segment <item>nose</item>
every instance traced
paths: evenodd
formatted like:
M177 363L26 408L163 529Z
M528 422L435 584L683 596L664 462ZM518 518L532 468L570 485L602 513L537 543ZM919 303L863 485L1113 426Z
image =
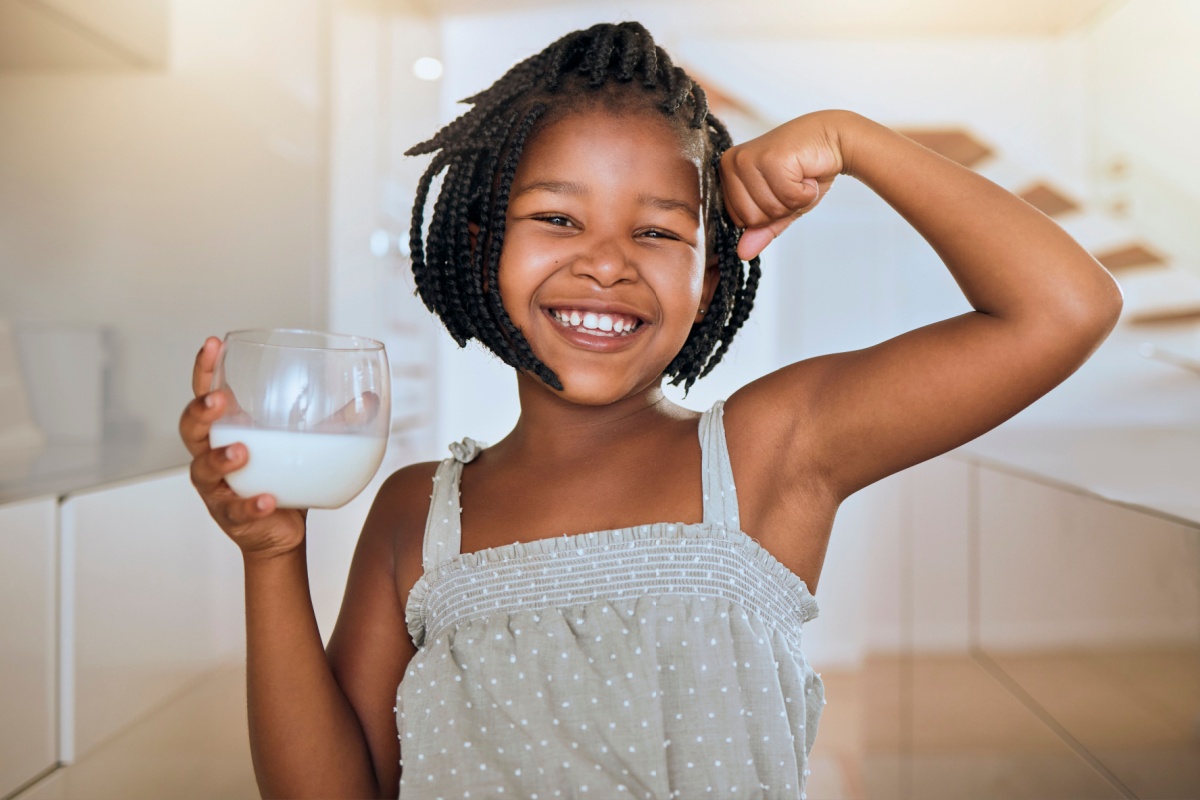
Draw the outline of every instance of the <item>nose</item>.
M619 243L610 238L588 242L574 260L571 269L573 275L591 279L601 286L606 288L622 282L632 282L636 280L638 273L635 265L630 256Z

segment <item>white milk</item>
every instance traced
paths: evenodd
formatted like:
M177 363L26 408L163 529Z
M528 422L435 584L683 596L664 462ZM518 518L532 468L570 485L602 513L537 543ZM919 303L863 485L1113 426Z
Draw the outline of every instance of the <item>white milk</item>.
M245 466L225 476L225 480L240 497L249 498L262 493L273 495L279 508L339 508L357 496L370 481L381 464L387 444L387 437L324 433L303 433L238 426L214 425L209 432L210 445L215 449L237 442L243 443L248 451L248 460Z

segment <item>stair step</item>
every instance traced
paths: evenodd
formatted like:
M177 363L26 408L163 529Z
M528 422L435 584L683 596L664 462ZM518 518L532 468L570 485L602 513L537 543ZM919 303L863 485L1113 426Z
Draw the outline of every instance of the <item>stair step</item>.
M897 128L898 132L927 148L966 167L973 167L994 153L991 149L966 131L953 128Z
M1182 268L1170 265L1156 265L1121 272L1117 277L1124 299L1122 319L1132 323L1143 323L1177 321L1200 317L1200 276Z
M1095 257L1108 269L1112 271L1160 265L1167 263L1165 258L1142 243L1133 243L1125 246L1107 249L1102 252L1094 253Z
M1081 213L1067 215L1054 221L1090 253L1105 253L1125 248L1139 241L1139 235L1124 222L1105 213L1093 211L1085 211Z
M1038 181L1016 193L1020 197L1048 216L1054 217L1080 210L1081 206L1057 188L1044 181Z

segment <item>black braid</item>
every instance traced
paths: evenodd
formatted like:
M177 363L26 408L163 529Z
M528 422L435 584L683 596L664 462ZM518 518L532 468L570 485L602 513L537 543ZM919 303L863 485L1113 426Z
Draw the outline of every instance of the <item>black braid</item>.
M520 61L489 88L461 101L473 107L437 132L432 138L409 149L407 155L436 154L418 184L409 237L415 283L425 305L440 318L460 347L475 338L511 366L532 372L554 389L563 389L558 377L535 356L528 342L505 311L497 286L509 195L519 161L529 138L549 122L596 104L615 113L643 108L655 109L689 136L699 136L708 160L702 183L710 255L716 256L720 280L705 315L664 372L686 390L718 364L751 311L761 273L758 257L744 264L735 252L741 233L722 207L718 163L732 141L724 124L711 114L704 90L662 50L639 22L599 25L564 36L539 53ZM446 174L434 206L428 232L423 237L424 211L433 179L445 169ZM479 226L473 247L470 226Z

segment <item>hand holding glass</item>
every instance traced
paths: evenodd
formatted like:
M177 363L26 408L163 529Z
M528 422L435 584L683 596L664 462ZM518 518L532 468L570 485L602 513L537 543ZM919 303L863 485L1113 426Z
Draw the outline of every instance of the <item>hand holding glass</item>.
M241 441L249 453L247 464L224 478L237 495L248 498L264 492L273 495L279 508L340 508L364 490L382 463L390 428L390 375L383 343L362 337L294 329L240 330L226 334L215 367L211 391L222 391L227 402L225 414L213 423L208 438L213 449Z

